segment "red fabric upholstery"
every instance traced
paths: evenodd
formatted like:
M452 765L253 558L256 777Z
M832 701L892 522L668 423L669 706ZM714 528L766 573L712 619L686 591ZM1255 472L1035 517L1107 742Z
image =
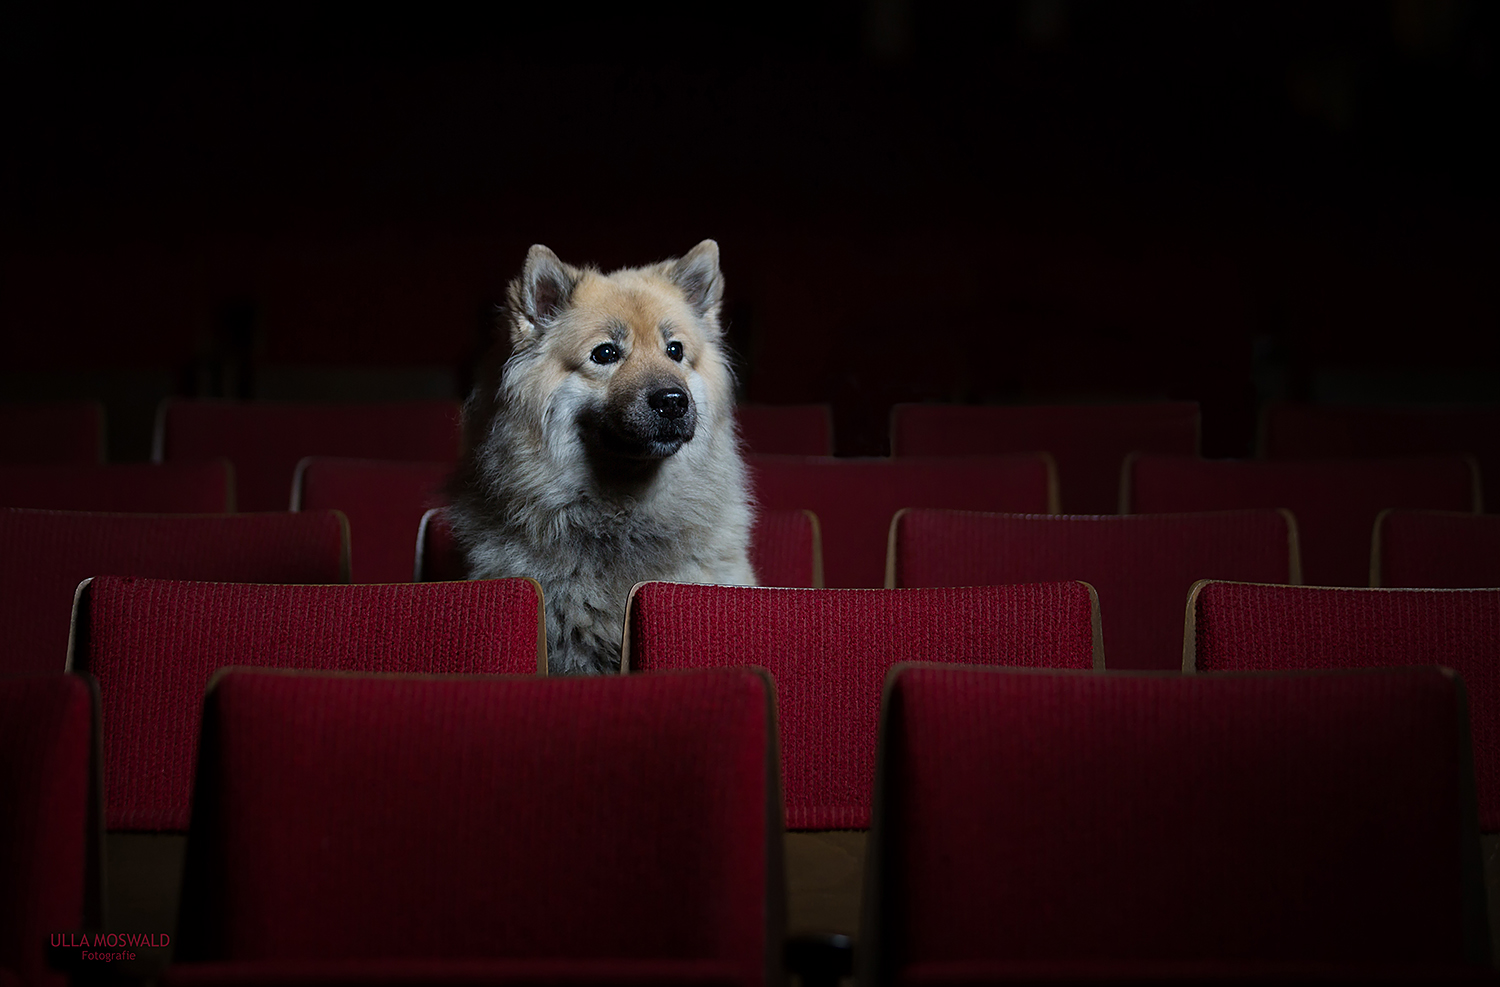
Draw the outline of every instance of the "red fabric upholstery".
M20 507L38 509L144 513L221 513L235 510L234 477L226 459L188 463L97 465L0 465L0 507Z
M923 590L807 590L646 583L633 593L627 615L627 670L756 665L767 668L776 680L787 827L794 829L861 828L868 824L880 695L886 670L898 662L917 660L1086 669L1093 667L1093 600L1087 587L1080 583Z
M767 405L741 404L736 407L736 418L741 442L745 450L752 453L815 456L830 456L834 453L832 414L831 406L826 404L786 405Z
M911 510L898 515L893 536L896 584L900 586L952 586L1083 580L1093 585L1099 595L1106 667L1113 669L1178 669L1181 665L1183 612L1189 589L1200 578L1285 582L1295 577L1294 526L1284 511L1264 510L1174 515L1092 516L1016 515L924 510Z
M0 622L8 636L7 647L0 654L0 671L62 671L66 660L71 610L79 582L94 575L109 574L190 579L283 582L334 582L347 580L347 548L345 522L336 512L310 512L305 514L199 515L102 514L0 509L0 611Z
M761 984L780 939L768 915L777 872L771 703L765 678L751 671L562 679L340 676L235 670L222 676L209 691L204 720L200 782L190 836L178 956L196 961L530 960L542 971L620 962L624 970L672 969L669 961L697 961L696 976L731 974L733 983Z
M898 456L928 455L1007 454L1042 451L1052 454L1058 471L1060 509L1075 514L1113 514L1119 510L1120 473L1127 454L1138 451L1190 455L1198 454L1201 416L1197 402L1159 402L1105 405L1010 406L896 405L891 418L892 452Z
M449 464L439 463L309 457L298 465L294 490L294 510L337 509L349 518L351 532L351 576L354 582L408 582L413 580L417 533L424 512L447 502L441 490L453 468Z
M1281 403L1268 406L1263 421L1263 446L1266 457L1275 460L1410 456L1456 452L1477 456L1486 490L1500 490L1500 408L1489 406L1376 406Z
M214 670L231 665L378 672L461 673L535 673L539 665L541 602L536 584L525 579L458 583L307 586L213 583L101 577L92 581L80 607L87 643L75 659L95 675L102 691L108 827L117 830L178 831L187 827L193 761L204 688Z
M1440 665L1455 669L1462 676L1468 692L1481 823L1486 832L1500 831L1500 662L1500 590L1386 590L1272 586L1211 581L1196 588L1190 604L1190 667L1204 672L1311 668L1340 669L1392 666Z
M1187 457L1141 456L1133 460L1125 476L1132 512L1151 513L1281 507L1291 510L1297 521L1304 584L1337 586L1368 586L1371 536L1375 518L1385 508L1429 508L1463 511L1477 510L1476 479L1470 460L1457 456L1402 460L1352 460L1307 462L1207 461Z
M0 463L64 463L84 465L100 465L104 460L104 407L97 401L22 403L0 403Z
M1487 964L1477 839L1464 831L1474 807L1465 772L1462 690L1453 676L1435 669L1331 674L1236 676L1091 675L915 666L895 675L886 702L881 763L881 801L871 838L876 850L875 943L883 982L904 982L907 969L1058 962L1109 964L1121 980L1134 964L1204 963L1255 964L1474 965Z
M751 560L759 585L809 588L821 585L822 576L821 548L818 521L811 512L795 510L766 510L759 513L751 538Z
M1388 510L1377 519L1372 555L1371 586L1429 588L1500 587L1500 516L1438 511Z
M467 578L467 570L461 554L455 542L444 509L434 508L425 512L419 525L417 551L417 580L426 582L437 581L460 580Z
M15 970L23 984L64 987L67 977L47 970L50 935L81 930L85 922L87 860L90 838L97 840L97 820L90 815L91 757L93 749L94 706L89 685L81 678L59 672L50 675L0 676L0 967Z
M160 980L164 987L341 987L425 987L432 984L459 987L594 987L732 987L745 983L731 963L703 960L423 960L354 960L340 961L312 961L182 964L169 968Z
M227 456L235 465L240 511L287 510L296 464L306 456L352 457L453 463L459 454L460 415L458 402L445 400L334 404L290 403L251 403L169 400L163 404L158 423L156 459L169 462Z
M1054 480L1050 460L1040 454L1015 456L981 456L893 460L762 456L748 456L756 502L765 510L807 509L819 517L826 587L875 588L885 585L887 542L892 516L903 507L922 507L1046 513L1053 509Z

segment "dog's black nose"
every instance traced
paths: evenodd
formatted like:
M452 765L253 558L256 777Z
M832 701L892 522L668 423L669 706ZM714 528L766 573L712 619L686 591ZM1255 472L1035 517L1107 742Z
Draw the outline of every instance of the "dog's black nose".
M677 419L683 417L689 408L690 400L687 392L679 388L667 388L653 392L647 399L648 405L661 416L670 419Z

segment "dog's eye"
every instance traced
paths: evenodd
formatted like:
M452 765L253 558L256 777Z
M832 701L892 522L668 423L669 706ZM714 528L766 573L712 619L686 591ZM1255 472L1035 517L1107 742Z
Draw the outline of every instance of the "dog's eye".
M684 356L684 348L682 343L678 341L673 341L668 344L666 348L666 352L669 357L675 361L681 361Z
M618 349L613 343L602 343L595 347L590 354L591 360L597 364L605 365L617 362L621 356Z

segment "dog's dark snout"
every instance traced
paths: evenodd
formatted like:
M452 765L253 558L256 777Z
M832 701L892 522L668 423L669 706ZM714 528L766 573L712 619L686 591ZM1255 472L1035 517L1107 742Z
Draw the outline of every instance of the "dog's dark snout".
M680 388L665 388L653 392L647 399L648 405L661 416L670 419L677 419L683 417L687 412L691 401L686 391Z

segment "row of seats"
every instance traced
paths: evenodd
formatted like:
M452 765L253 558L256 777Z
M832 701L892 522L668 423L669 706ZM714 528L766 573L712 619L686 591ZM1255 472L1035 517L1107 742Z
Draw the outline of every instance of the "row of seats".
M1500 591L1358 590L1205 582L1191 596L1187 676L1143 676L1100 671L1096 607L1086 584L1064 583L960 589L852 591L644 584L631 597L627 676L550 682L534 674L543 660L537 587L524 580L391 586L263 586L98 577L80 598L73 666L100 690L47 701L65 675L0 679L10 733L55 712L70 724L0 745L26 768L6 771L2 803L57 861L18 845L6 863L23 898L0 964L32 973L48 935L102 915L113 929L171 928L180 960L237 964L236 983L359 977L338 962L410 961L413 978L484 975L442 961L536 962L539 982L578 982L546 963L597 961L589 976L679 982L649 963L685 960L733 965L678 971L689 982L764 982L778 962L780 853L786 853L791 929L859 932L867 964L913 982L977 982L1007 971L1033 977L1248 972L1337 964L1389 973L1482 964L1488 953L1479 855L1500 833L1500 685L1493 659L1500 636ZM151 895L121 865L153 855L167 917L117 914ZM84 817L103 812L112 912L103 912ZM1456 668L1464 681L1437 670L1316 676L1305 671L1434 664ZM827 887L830 852L850 858L844 888ZM93 770L103 802L73 787L80 770ZM229 969L184 967L174 976L225 980ZM72 738L82 720L101 738Z
M1327 585L1365 585L1367 578L1369 532L1378 512L1391 508L1478 512L1482 506L1477 473L1468 457L1287 462L1207 461L1189 457L1135 454L1127 459L1120 482L1125 513L1151 514L1261 508L1287 508L1298 518L1305 582ZM751 455L748 459L755 501L767 511L812 511L820 520L824 585L873 588L884 584L889 524L896 511L910 507L1041 514L1058 512L1060 486L1049 456L1037 454L867 459ZM353 578L361 583L412 579L412 537L424 513L446 502L443 489L451 464L310 457L296 465L290 500L291 509L335 509L344 512L353 526ZM102 466L0 466L0 506L106 511L218 513L232 509L234 484L230 468L222 460L178 464Z
M160 463L227 457L239 469L242 510L279 510L285 508L287 484L297 461L308 455L450 462L459 452L459 410L456 401L424 401L371 404L242 403L170 399L158 414L154 459ZM1116 512L1120 463L1132 452L1192 456L1200 452L1201 415L1196 402L1143 402L1128 404L1021 406L901 405L893 407L889 438L894 456L1009 455L1048 450L1056 462L1065 496L1060 508L1076 515ZM1279 403L1266 407L1261 430L1261 458L1272 460L1424 456L1438 454L1473 454L1485 476L1500 483L1500 407L1337 406ZM103 409L95 402L49 405L0 405L0 462L100 463L102 456ZM826 456L834 452L831 408L826 404L787 406L743 405L738 410L739 428L747 450L762 454Z
M1083 579L1095 587L1102 600L1106 651L1111 669L1175 668L1184 594L1202 578L1303 584L1298 524L1287 511L1266 510L1086 517L902 509L877 546L887 548L884 584L888 587L980 586ZM231 582L336 583L349 581L350 524L337 510L217 515L144 515L4 509L0 516L0 620L10 641L0 670L57 670L63 663L68 639L68 617L79 582L98 573ZM1483 587L1500 585L1500 516L1390 509L1377 518L1369 563L1370 585L1394 587ZM820 588L822 554L818 518L806 511L764 511L752 534L752 557L763 585ZM408 569L415 541L418 581L461 579L466 575L441 510L432 510L406 538Z

